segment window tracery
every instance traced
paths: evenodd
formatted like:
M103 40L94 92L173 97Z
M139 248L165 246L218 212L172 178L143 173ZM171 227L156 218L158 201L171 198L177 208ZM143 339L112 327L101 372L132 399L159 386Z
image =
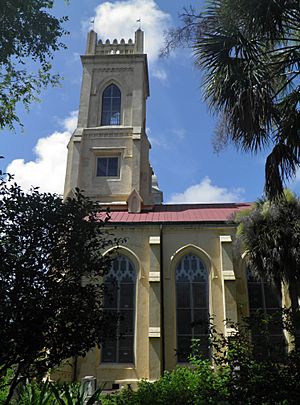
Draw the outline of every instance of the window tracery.
M209 353L208 348L209 314L208 274L207 268L198 256L192 254L188 254L181 259L176 268L176 301L177 335L177 356L178 362L186 362L191 351L191 347L192 339L200 339L200 349L204 356L208 357Z
M104 280L105 289L104 304L104 308L111 313L120 315L118 322L116 334L115 338L104 343L102 350L102 362L119 363L134 363L134 333L135 311L135 298L136 272L132 262L125 256L120 255L112 262L111 267Z

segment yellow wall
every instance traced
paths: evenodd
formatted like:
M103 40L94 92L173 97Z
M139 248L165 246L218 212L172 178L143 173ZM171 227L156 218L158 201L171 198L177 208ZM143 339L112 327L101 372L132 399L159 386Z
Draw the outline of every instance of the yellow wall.
M98 382L108 382L108 388L113 381L122 385L130 383L134 385L137 380L145 378L151 380L158 379L161 373L162 333L160 329L160 279L162 268L164 273L165 365L165 369L173 369L176 365L176 311L175 288L175 268L180 259L188 253L196 254L205 264L209 272L209 299L210 315L214 317L214 324L221 331L226 333L224 326L225 313L237 313L239 318L241 310L246 304L247 294L245 281L241 277L242 270L234 268L234 279L227 280L222 273L224 266L228 270L231 258L226 257L226 263L222 264L222 245L220 236L230 244L230 235L234 234L234 228L227 226L183 225L179 224L163 225L162 230L159 225L136 225L118 226L112 230L116 237L121 236L127 238L127 243L118 249L118 253L127 256L135 266L137 274L135 329L135 364L101 364L101 354L99 349L94 349L83 359L78 359L77 376L79 380L87 375L93 375L97 377ZM228 290L226 303L224 299L224 289ZM163 262L160 256L161 243L163 250Z

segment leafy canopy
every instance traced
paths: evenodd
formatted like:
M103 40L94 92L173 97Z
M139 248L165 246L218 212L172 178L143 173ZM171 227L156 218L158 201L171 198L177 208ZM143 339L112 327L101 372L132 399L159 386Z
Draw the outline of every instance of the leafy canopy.
M16 384L19 378L42 375L51 368L60 364L62 360L78 355L84 356L90 348L100 344L106 337L111 335L116 325L113 315L103 312L103 285L101 276L105 274L110 263L110 256L100 254L106 248L117 243L106 231L99 219L94 204L77 191L75 197L64 202L59 196L40 192L34 188L26 195L17 184L3 182L0 187L0 342L0 376L6 374L7 370L13 367Z
M54 0L1 0L0 28L1 45L0 58L0 128L7 126L12 130L16 123L21 124L16 109L21 101L27 110L31 102L35 100L43 87L49 84L56 85L59 80L59 75L51 73L51 60L54 52L65 47L60 41L61 36L67 34L62 25L68 17L56 18L47 11L54 8Z
M246 258L251 268L259 274L263 278L275 283L279 281L290 283L292 280L300 285L300 201L290 190L285 190L283 196L275 202L266 200L260 200L249 210L244 213L237 214L236 221L239 223L237 231L238 240L241 244L240 249L246 252Z
M193 47L197 66L203 70L203 94L211 109L220 116L220 121L217 131L217 146L221 147L228 142L232 142L239 148L247 152L269 151L265 166L265 190L269 198L274 198L283 192L285 181L294 177L300 162L300 86L299 82L300 72L300 4L298 0L209 0L204 13L198 13L192 8L185 10L181 17L184 26L170 31L166 39L165 53L180 45L188 45Z
M291 303L291 308L293 319L294 329L293 333L296 346L300 349L300 315L299 308L300 286L300 200L288 190L285 190L284 194L279 198L274 201L262 200L255 204L251 210L237 216L236 221L238 222L237 239L237 245L241 252L246 252L246 259L251 269L257 273L262 279L267 280L280 287L283 281L287 286Z

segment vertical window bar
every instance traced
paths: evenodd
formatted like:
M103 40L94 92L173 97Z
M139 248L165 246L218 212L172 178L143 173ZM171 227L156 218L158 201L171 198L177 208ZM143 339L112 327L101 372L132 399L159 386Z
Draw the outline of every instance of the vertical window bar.
M121 107L121 93L119 89L115 84L111 84L103 91L102 100L101 124L102 125L120 125Z
M112 262L111 267L108 273L104 278L108 280L116 278L118 291L117 292L116 308L118 313L123 314L124 318L123 320L119 320L116 335L116 342L114 355L115 361L106 361L107 356L105 356L106 350L105 344L102 349L102 362L128 363L134 362L134 347L135 321L135 308L136 302L135 298L136 290L136 273L133 265L127 257L123 256L119 256ZM128 300L129 307L121 303L122 294L128 285L132 285L130 301ZM122 347L122 341L127 339L128 355L125 362L124 359L123 353L121 353ZM129 323L125 327L123 333L125 335L121 336L122 331L121 328L121 322L126 322L127 319Z

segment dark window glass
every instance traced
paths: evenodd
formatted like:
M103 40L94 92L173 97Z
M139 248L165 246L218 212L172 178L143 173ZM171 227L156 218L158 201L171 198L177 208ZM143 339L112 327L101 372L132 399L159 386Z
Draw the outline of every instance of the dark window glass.
M130 283L130 284L125 283L127 284L122 284L122 288L120 290L120 303L122 308L134 309L133 308L132 296L134 295L134 285Z
M185 335L185 336L177 334L177 361L180 362L186 362L191 352L191 348L190 350L191 345L191 341L193 337L192 335Z
M123 363L134 363L134 328L135 292L136 274L132 264L128 258L124 256L119 256L113 261L110 269L104 280L105 289L104 302L104 309L113 312L118 313L119 316L116 334L110 340L106 341L102 348L102 362Z
M271 315L272 319L271 322L265 325L265 330L254 330L252 333L252 339L254 344L254 348L256 356L264 358L267 355L283 355L286 351L286 343L283 332L282 320L280 313L282 306L281 296L279 288L263 280L257 276L256 277L249 267L247 270L248 292L250 317L256 317L262 315L267 317Z
M133 336L124 336L119 339L119 362L122 363L131 363L133 358Z
M177 308L189 308L190 306L190 296L189 292L190 288L189 283L177 283Z
M97 158L97 176L104 177L117 177L119 174L119 158L117 157L101 157Z
M109 362L113 363L116 362L116 355L117 349L116 351L117 346L117 342L115 341L109 341L111 342L106 342L105 346L105 350L102 350L102 362Z
M202 354L206 357L209 357L208 340L209 315L208 296L208 273L202 261L195 255L189 254L182 259L177 266L176 271L176 291L177 335L177 358L178 362L186 362L191 352L191 344L192 339L199 339Z
M104 91L102 97L102 105L101 124L102 126L113 125L120 125L121 107L121 93L119 89L115 84L110 84Z

